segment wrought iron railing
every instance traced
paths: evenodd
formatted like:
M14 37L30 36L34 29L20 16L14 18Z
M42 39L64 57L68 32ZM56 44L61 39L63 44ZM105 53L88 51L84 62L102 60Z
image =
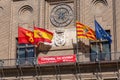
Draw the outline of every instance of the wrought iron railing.
M107 62L115 61L119 61L120 59L120 52L115 52L117 53L113 52L111 53L98 53L100 54L95 53L91 54L92 53L85 53L79 54L77 55L78 59L77 57L78 60L76 61L81 62L86 62L91 63L89 62L103 61L101 62L107 61L105 62L109 61ZM0 62L0 69L1 67L5 67L20 66L33 66L38 64L39 65L37 61L37 58L33 57L29 57L31 58L25 58L11 59L1 59Z

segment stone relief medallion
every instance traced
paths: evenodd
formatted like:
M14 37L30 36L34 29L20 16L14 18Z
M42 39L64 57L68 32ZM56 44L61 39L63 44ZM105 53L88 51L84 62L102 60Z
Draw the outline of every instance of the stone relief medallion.
M57 27L64 27L70 24L73 19L73 11L71 7L69 5L65 4L59 4L57 5L52 9L50 17L50 20L53 25Z
M27 23L28 21L29 23L32 18L33 12L33 8L29 5L25 5L23 6L19 9L18 13L20 20Z
M57 46L64 46L66 42L65 37L64 31L62 30L56 30L55 33L54 44Z

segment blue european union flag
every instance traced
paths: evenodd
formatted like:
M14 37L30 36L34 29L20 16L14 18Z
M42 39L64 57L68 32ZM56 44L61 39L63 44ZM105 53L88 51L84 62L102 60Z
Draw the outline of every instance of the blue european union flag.
M103 29L99 23L95 20L95 28L96 38L100 40L102 39L103 40L108 40L110 44L112 41L111 36Z

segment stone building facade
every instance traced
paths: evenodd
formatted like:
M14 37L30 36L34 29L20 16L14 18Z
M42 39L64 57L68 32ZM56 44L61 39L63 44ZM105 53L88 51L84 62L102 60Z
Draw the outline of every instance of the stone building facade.
M120 0L0 0L0 61L0 73L1 80L56 80L118 80L120 75L119 73L120 45L120 40L119 35L120 25L119 20L120 22L120 9L119 11L120 5ZM25 66L18 63L18 58L22 56L19 50L19 44L17 44L18 36L18 27L22 27L24 28L32 31L34 28L34 26L43 28L50 31L54 33L54 35L51 46L40 44L34 52L36 51L35 55L31 56L31 57L35 58L35 64L31 65L25 65ZM99 42L92 42L87 39L76 39L76 21L79 21L84 24L89 26L93 29L95 29L94 20L97 20L104 29L110 33L112 40L112 44L108 45L105 43L106 45L101 48L105 49L103 53L109 53L104 55L108 57L103 57L103 59L99 58L99 61L96 61L95 58L91 57L92 56L97 56L90 54L92 50L91 47L95 47L94 43L101 43ZM37 64L37 61L38 57L53 56L75 55L77 54L76 59L77 57L77 62L73 63L65 63L57 64L59 63L53 64L41 65ZM27 46L29 45L24 45Z

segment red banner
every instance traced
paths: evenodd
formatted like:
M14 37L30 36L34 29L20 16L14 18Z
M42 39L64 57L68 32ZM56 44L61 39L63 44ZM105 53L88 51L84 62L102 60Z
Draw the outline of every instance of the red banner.
M58 63L71 62L76 62L76 56L74 55L67 55L63 56L52 56L42 57L38 57L38 64L43 64L54 63Z

